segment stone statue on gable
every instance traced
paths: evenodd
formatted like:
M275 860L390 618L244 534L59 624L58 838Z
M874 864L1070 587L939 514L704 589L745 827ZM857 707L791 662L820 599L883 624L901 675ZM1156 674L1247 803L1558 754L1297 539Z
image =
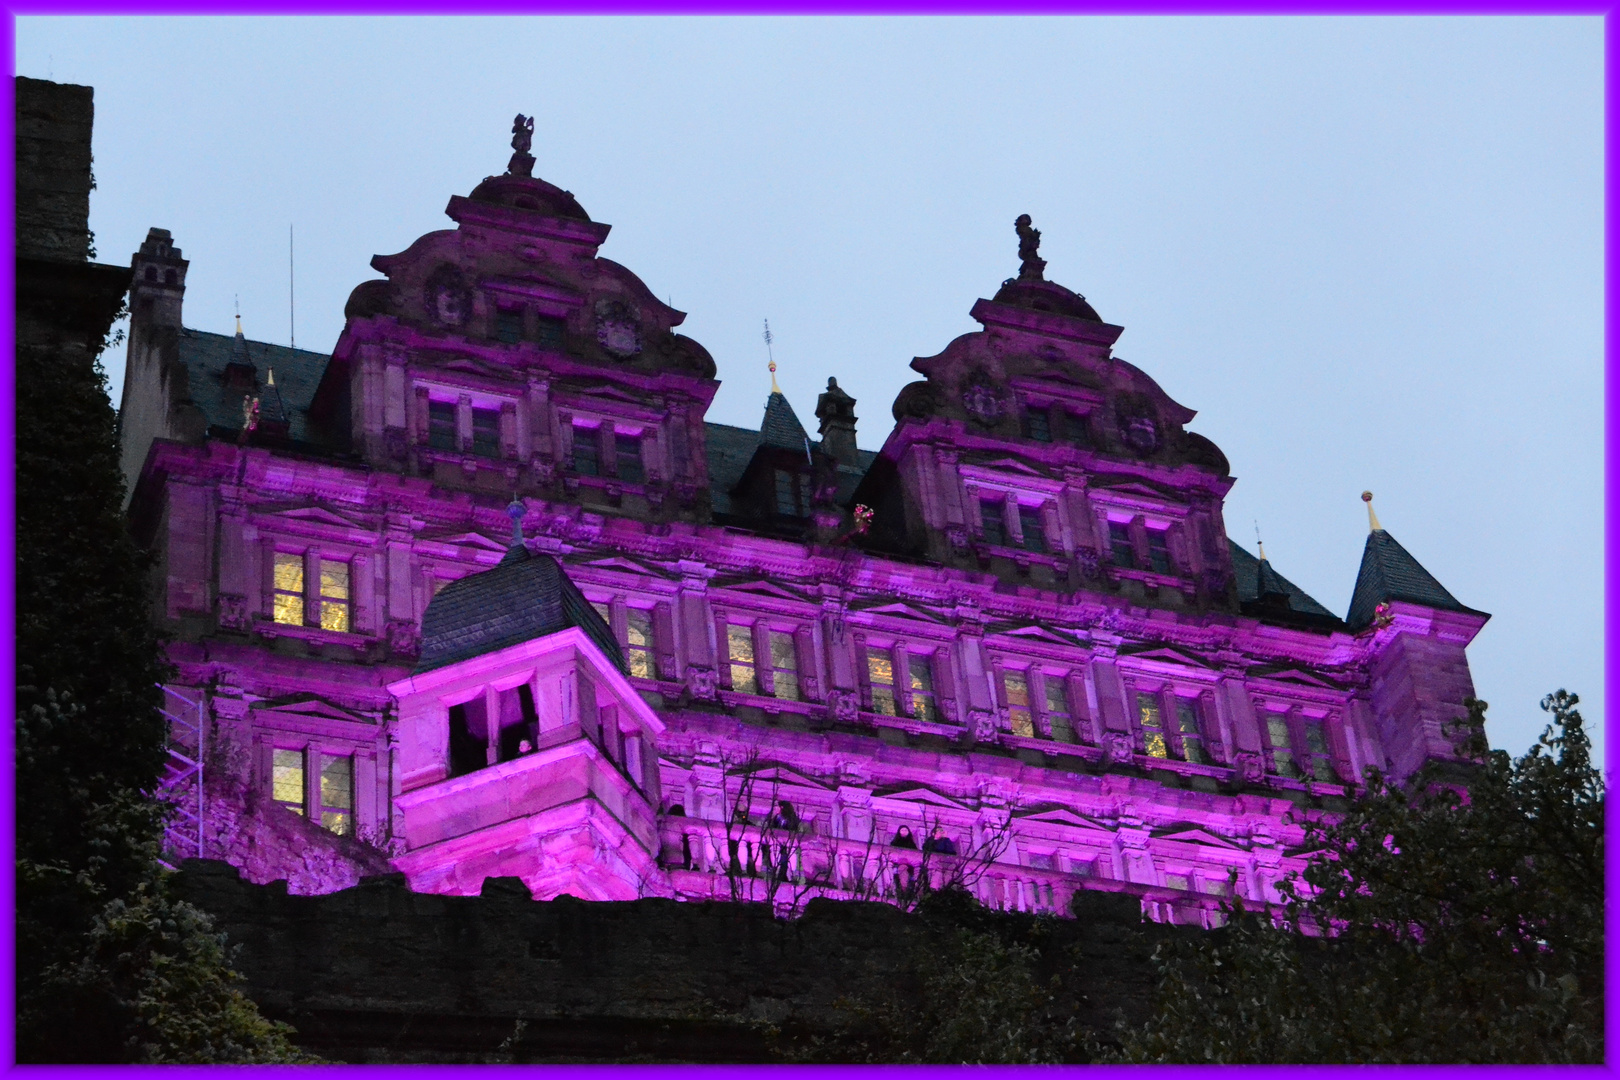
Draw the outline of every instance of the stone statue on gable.
M512 126L513 135L511 144L514 150L507 169L510 175L530 177L536 160L529 152L531 147L534 128L534 118L517 113Z
M1015 226L1019 239L1019 256L1021 261L1019 280L1044 280L1043 271L1047 263L1038 256L1041 233L1032 227L1032 217L1027 214L1021 214L1015 221Z

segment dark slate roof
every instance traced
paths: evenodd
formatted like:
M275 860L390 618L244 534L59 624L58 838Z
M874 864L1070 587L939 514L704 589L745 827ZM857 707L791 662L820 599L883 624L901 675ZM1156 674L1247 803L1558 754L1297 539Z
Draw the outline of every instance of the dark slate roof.
M774 390L768 398L760 432L761 442L765 445L793 450L804 450L808 440L807 433L784 395Z
M1387 601L1403 601L1442 610L1483 614L1461 604L1386 531L1380 529L1369 532L1346 621L1353 631L1371 624L1377 604Z
M295 442L306 442L312 438L307 422L307 410L330 358L328 354L294 349L246 339L243 343L247 361L255 367L262 416L267 416L265 392L269 371L274 371L275 389L269 392L273 399L279 390L279 407L284 409L289 426L288 437ZM190 397L202 411L209 425L237 432L242 427L242 391L229 389L224 369L238 356L236 337L187 328L179 332L179 360L188 368Z
M730 493L741 479L755 452L763 441L761 432L729 425L705 422L705 447L710 479L712 508L716 515L731 514L733 510ZM857 450L857 467L840 466L838 472L840 482L838 500L844 503L853 492L877 455L875 451ZM802 452L802 439L793 446ZM812 441L812 449L819 448L819 442Z
M424 614L421 655L414 674L428 671L574 627L579 627L621 671L627 670L620 648L608 626L552 556L528 552L522 544L515 543L495 568L448 583L435 595Z
M1260 579L1262 567L1261 561L1229 538L1229 546L1240 604L1256 602L1261 599ZM1336 623L1338 618L1331 612L1277 572L1268 562L1264 563L1267 592L1278 591L1288 599L1288 610L1303 615L1325 617Z

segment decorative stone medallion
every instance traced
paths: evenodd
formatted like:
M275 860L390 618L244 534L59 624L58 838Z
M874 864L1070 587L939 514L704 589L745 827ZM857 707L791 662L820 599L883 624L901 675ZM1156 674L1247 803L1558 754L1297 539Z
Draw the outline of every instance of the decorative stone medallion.
M444 264L437 268L428 279L424 291L424 299L428 316L435 324L448 329L458 329L465 326L471 314L472 300L471 290L467 286L459 269L449 264Z
M640 331L629 310L623 303L616 301L599 301L596 306L597 322L597 340L604 350L623 360L641 353L642 348Z
M962 404L969 416L987 426L995 424L1001 417L1005 409L1004 394L987 373L980 369L972 373L964 383L962 393Z

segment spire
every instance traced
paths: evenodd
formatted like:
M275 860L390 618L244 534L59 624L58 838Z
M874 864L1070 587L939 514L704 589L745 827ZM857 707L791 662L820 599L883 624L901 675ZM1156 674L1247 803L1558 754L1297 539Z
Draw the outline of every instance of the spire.
M1373 494L1370 490L1361 492L1361 500L1366 504L1369 518L1369 531L1374 533L1383 531L1372 505Z
M1352 631L1359 631L1374 621L1379 605L1392 601L1400 601L1439 610L1483 614L1461 604L1398 542L1381 527L1371 511L1370 493L1363 493L1363 499L1368 502L1371 528L1366 543L1346 622Z
M762 444L803 452L808 444L808 435L792 407L779 389L774 388L768 398L760 431Z

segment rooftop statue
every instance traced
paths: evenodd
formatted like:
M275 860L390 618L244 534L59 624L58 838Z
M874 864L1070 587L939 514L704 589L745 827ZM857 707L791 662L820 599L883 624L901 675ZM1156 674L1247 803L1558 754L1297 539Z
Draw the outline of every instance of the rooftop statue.
M515 151L509 163L508 174L527 177L532 175L532 171L535 160L530 152L534 127L534 118L516 114L512 128L513 134L511 145Z
M1043 271L1047 263L1038 256L1041 233L1032 227L1032 220L1029 214L1022 214L1015 221L1015 226L1019 239L1019 255L1021 262L1019 280L1026 281L1035 281L1044 280Z

